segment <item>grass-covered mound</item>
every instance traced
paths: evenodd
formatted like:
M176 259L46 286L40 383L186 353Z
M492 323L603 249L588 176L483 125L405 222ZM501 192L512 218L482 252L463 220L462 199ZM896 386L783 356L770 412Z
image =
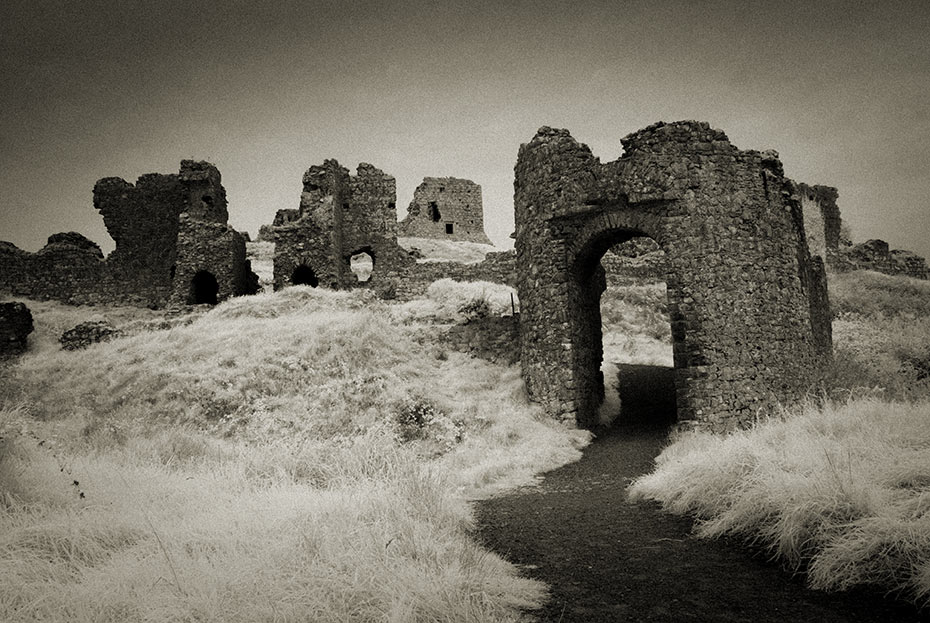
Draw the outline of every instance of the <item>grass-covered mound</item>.
M841 591L861 584L899 593L923 604L930 600L930 384L930 284L913 279L860 272L831 276L830 294L834 312L834 372L829 400L820 400L726 436L694 432L681 435L656 459L656 471L632 483L631 498L658 500L668 511L697 517L696 533L708 537L735 535L766 548L791 568L806 571L812 587Z
M87 310L36 304L37 349L3 371L0 425L0 620L124 621L129 620L509 621L544 598L544 586L518 577L513 567L473 542L471 510L465 499L529 480L537 472L577 458L586 436L551 422L526 400L518 370L447 352L434 342L426 316L381 303L365 292L339 293L296 287L278 293L231 300L207 312L159 320L146 317L123 337L76 352L55 351L43 329L79 322ZM128 311L102 310L110 319Z

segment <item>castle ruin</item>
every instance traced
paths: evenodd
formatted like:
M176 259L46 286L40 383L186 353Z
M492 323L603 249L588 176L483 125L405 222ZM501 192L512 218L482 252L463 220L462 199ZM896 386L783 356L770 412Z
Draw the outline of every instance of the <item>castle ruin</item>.
M356 175L352 175L335 160L331 159L308 169L303 177L303 188L298 211L282 210L276 216L273 229L275 242L274 271L274 290L297 284L316 286L321 285L337 289L357 286L360 280L351 269L352 258L364 254L370 256L371 270L369 279L372 283L384 280L386 275L412 263L412 259L397 243L396 184L393 177L367 163L358 164Z
M416 189L405 218L399 225L400 236L411 237L421 237L491 244L484 230L481 186L469 180L450 177L426 177Z
M245 255L244 238L227 224L227 202L219 171L211 163L183 160L178 174L145 174L133 185L118 177L103 178L94 185L93 201L116 245L114 251L104 258L99 246L79 234L73 232L51 235L45 247L36 253L25 252L9 243L0 243L0 288L16 295L40 299L53 299L74 304L94 304L118 302L146 306L173 304L215 303L231 296L254 292L256 283Z
M515 212L518 285L521 305L521 359L528 393L552 415L584 427L594 426L604 390L599 299L606 286L600 258L612 246L636 236L651 236L665 252L668 301L673 344L679 426L724 430L747 423L758 414L801 396L831 358L830 314L823 261L808 250L801 207L775 153L738 150L724 134L702 122L655 123L623 139L624 156L605 165L565 130L542 127L531 141L520 148L515 171Z

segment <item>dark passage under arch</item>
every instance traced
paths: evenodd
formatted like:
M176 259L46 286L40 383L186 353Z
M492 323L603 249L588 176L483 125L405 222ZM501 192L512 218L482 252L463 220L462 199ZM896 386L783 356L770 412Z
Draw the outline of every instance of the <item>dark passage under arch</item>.
M308 285L312 287L316 287L319 285L319 281L313 270L308 266L304 264L299 264L294 270L291 276L291 283L294 285Z
M202 269L196 273L191 282L191 286L190 303L197 304L206 304L215 305L218 301L218 283L215 276L211 273Z

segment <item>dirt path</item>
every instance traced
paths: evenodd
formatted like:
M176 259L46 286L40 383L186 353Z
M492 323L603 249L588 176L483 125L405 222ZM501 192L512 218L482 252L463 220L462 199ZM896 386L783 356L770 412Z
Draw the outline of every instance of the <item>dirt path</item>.
M642 366L622 366L621 372L625 422L597 438L578 462L548 473L541 484L478 504L480 536L488 547L525 568L526 573L552 586L552 599L539 615L541 621L712 621L781 622L790 621L903 623L930 620L930 612L919 614L913 606L862 593L830 595L805 589L802 578L794 578L761 555L754 556L735 542L697 540L690 535L691 520L661 513L654 503L629 504L624 491L632 478L651 470L652 461L664 445L674 406L665 397L672 396L670 369ZM649 421L656 413L665 416L665 422Z

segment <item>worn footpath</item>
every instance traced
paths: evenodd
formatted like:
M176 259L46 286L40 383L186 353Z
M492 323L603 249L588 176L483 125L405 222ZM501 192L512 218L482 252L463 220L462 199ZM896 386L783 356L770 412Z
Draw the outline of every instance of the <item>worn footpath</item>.
M696 621L753 622L816 621L824 623L856 622L871 623L930 621L930 611L919 612L914 606L867 592L828 594L807 589L802 578L784 571L763 552L752 552L736 541L702 541L691 535L691 519L664 514L654 503L629 503L625 490L632 479L652 469L653 459L666 443L670 420L674 413L670 369L647 366L621 366L624 420L591 444L578 462L546 474L541 483L478 504L480 538L490 548L524 568L526 574L550 584L553 598L537 615L542 622L603 621Z

